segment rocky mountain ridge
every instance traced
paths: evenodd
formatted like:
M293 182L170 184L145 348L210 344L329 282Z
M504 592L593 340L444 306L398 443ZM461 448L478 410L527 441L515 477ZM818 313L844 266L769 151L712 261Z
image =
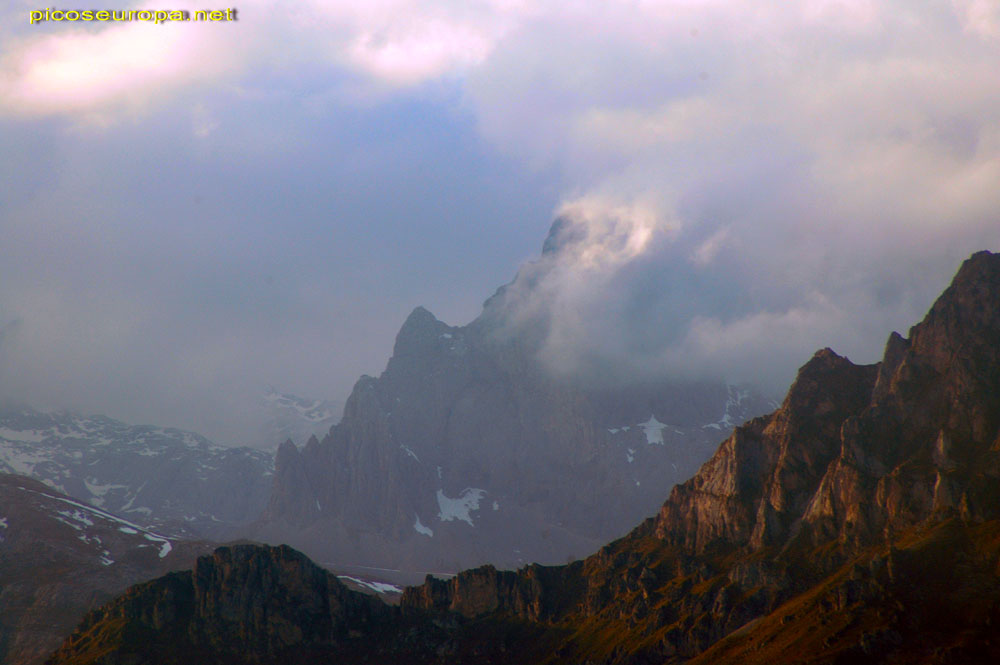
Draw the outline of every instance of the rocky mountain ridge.
M121 640L125 649L143 652L142 663L218 662L239 663L283 662L304 664L337 654L344 657L366 653L366 662L393 662L391 658L409 647L422 651L424 639L398 633L402 618L398 608L387 605L374 597L349 590L334 576L289 547L240 545L218 548L212 555L199 557L193 570L173 573L152 584L137 585L105 607L88 615L75 635L48 662L120 662L104 653L103 639ZM93 640L93 630L99 627L100 640ZM376 639L392 633L391 642Z
M374 605L363 619L383 621L376 630L358 629L357 638L378 638L378 644L362 651L339 651L337 645L313 653L324 662L339 654L397 662L582 663L982 663L1000 658L994 623L1000 619L1000 500L1000 255L981 251L965 262L950 286L906 339L894 333L878 366L857 366L825 349L802 368L780 409L737 428L693 478L675 488L657 515L587 559L562 566L529 566L514 573L483 567L405 590L397 618ZM101 640L102 631L145 625L135 612L122 614L116 603L94 614L51 662L110 663L120 655L145 653L117 638ZM137 593L161 593L165 581L144 584ZM202 651L203 662L228 662L217 651ZM300 642L289 653L307 654L311 644ZM267 654L256 662L279 662Z
M913 595L901 580L899 559L906 557L913 577L936 570L920 557L922 550L944 547L952 538L964 544L951 560L970 570L970 580L957 579L959 590L1000 563L995 536L1000 474L1000 256L982 251L964 263L953 282L907 339L891 334L882 363L860 367L824 348L801 369L780 410L739 427L692 479L676 487L656 517L580 565L563 568L549 586L531 569L521 572L513 586L535 590L526 597L512 596L500 573L491 600L472 605L525 616L549 617L552 622L572 616L587 626L578 633L579 644L592 641L587 635L629 627L629 639L609 643L606 662L659 661L693 658L738 629L769 614L798 595L826 591L825 606L862 613L866 602L897 623L879 635L893 643L901 632L916 635L916 626L900 619L895 598ZM442 583L431 581L404 594L403 607L444 608L468 615L462 599L484 585L481 572ZM988 620L1000 600L996 582L977 588L983 599L973 623ZM938 615L927 605L919 608L925 617ZM902 644L885 644L878 649L904 648Z

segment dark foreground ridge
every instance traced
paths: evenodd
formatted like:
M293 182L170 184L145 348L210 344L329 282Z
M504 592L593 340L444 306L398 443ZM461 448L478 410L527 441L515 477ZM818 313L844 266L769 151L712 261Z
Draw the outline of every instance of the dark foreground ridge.
M1000 256L983 251L971 257L909 338L891 334L881 364L860 367L824 348L803 366L779 410L740 426L692 479L676 487L657 515L587 559L564 566L529 566L513 573L483 567L406 590L398 609L354 593L290 548L228 547L200 560L193 572L172 574L137 587L92 614L52 658L50 663L294 663L298 662L495 663L979 663L1000 661L1000 578L1000 323Z

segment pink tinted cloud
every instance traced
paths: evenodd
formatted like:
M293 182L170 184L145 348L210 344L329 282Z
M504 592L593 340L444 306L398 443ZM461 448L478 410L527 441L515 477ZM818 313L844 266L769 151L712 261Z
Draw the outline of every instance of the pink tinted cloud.
M0 57L0 111L20 115L72 114L101 115L117 109L139 109L182 88L217 79L236 65L238 60L232 44L234 27L219 23L196 23L192 21L157 24L150 22L131 22L102 24L65 23L38 35L27 34L10 45Z

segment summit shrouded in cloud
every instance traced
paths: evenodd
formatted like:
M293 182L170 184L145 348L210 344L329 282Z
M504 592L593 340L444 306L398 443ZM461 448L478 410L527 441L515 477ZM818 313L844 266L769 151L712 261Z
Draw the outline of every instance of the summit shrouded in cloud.
M979 248L997 249L1000 201L1000 5L986 0L958 0L923 3L813 0L797 3L692 0L553 4L509 0L280 3L260 0L239 3L239 20L225 23L28 23L33 4L17 0L0 10L0 386L23 401L195 429L220 442L244 442L260 429L252 414L262 386L274 383L297 393L343 399L358 373L377 374L405 314L420 303L456 325L477 317L482 295L522 270L551 306L545 358L554 369L606 375L611 368L786 385L800 357L829 345L862 363L878 357L885 329L899 329L923 312L958 260ZM559 252L537 254L553 219L565 220L550 238ZM156 4L126 3L118 9L157 9ZM169 9L203 9L182 0Z

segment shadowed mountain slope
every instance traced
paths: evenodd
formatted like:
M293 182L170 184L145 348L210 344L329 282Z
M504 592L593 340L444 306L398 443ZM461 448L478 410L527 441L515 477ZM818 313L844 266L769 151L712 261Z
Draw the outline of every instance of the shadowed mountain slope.
M87 612L125 590L128 585L171 570L189 567L198 555L211 550L206 543L180 540L154 531L58 492L31 478L0 473L0 661L6 665L30 665L42 662Z

